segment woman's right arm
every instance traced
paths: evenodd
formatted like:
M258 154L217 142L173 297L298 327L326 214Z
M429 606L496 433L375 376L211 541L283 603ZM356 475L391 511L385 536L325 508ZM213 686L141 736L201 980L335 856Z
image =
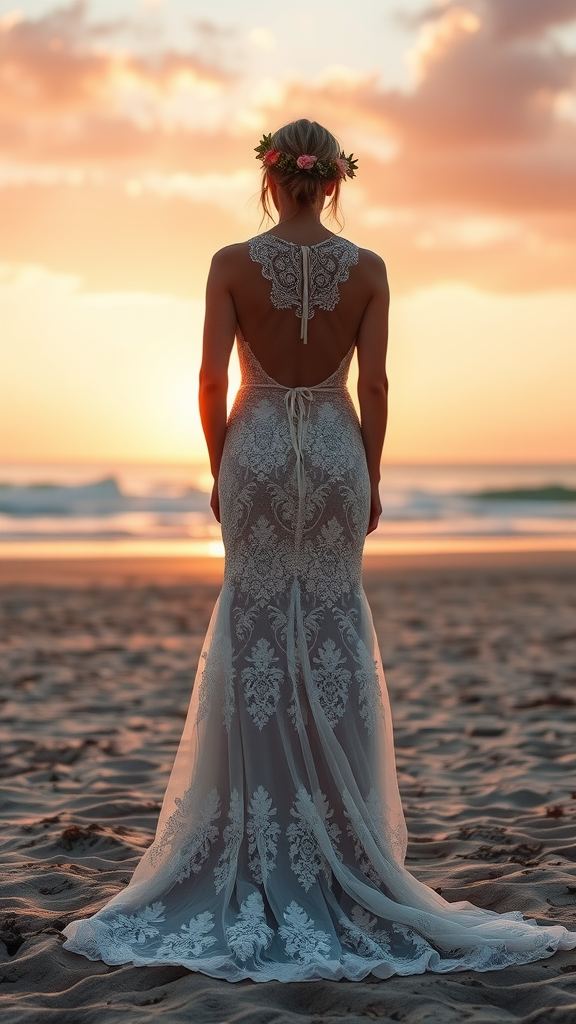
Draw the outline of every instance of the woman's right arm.
M235 336L237 321L236 311L229 286L230 274L230 247L215 254L212 261L207 283L202 362L200 372L199 397L200 415L209 455L211 469L215 482L211 500L211 506L218 521L220 520L217 482L226 432L227 413L228 365Z
M385 266L381 258L370 252L369 272L372 278L372 295L364 312L357 338L358 368L358 394L362 437L366 454L371 490L370 512L367 534L376 529L382 509L379 496L380 464L387 423L388 403L388 381L386 373L386 362L388 335L389 290Z

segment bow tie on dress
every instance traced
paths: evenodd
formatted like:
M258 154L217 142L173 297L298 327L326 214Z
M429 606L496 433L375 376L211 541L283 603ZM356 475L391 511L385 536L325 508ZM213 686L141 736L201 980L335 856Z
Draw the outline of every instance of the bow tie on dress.
M306 429L306 424L310 409L310 404L313 400L313 391L308 387L294 387L287 390L285 396L285 402L291 439L296 456L296 473L299 498L303 500L305 489L305 477L303 451L303 445Z

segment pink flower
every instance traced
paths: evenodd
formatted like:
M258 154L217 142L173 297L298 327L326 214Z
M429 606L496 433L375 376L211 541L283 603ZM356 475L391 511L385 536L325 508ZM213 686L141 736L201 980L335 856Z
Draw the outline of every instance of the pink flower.
M274 165L280 157L280 151L273 149L266 151L264 159L265 164L268 166Z
M301 154L297 159L297 164L298 168L303 169L310 170L314 165L317 161L317 157L313 155Z
M336 158L335 162L339 170L342 177L344 177L347 175L349 168L349 163L347 159L343 158Z

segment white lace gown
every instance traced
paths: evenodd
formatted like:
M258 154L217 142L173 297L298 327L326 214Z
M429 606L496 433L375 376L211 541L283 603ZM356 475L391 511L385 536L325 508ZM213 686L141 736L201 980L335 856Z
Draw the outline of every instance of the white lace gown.
M219 483L226 560L224 584L206 636L186 722L159 819L156 838L139 863L128 886L90 919L73 921L65 930L65 948L109 964L175 964L231 981L350 979L471 969L482 971L533 961L576 946L576 935L559 926L538 927L518 913L496 914L463 902L450 904L403 868L407 834L397 785L389 702L371 616L361 585L362 550L369 511L369 480L358 420L346 386L352 350L332 376L316 387L285 388L266 374L241 336L237 337L243 382L230 415ZM339 285L359 256L354 244L333 238L307 251L268 234L250 240L250 253L272 284L271 299L278 308L295 307L305 330L315 308L334 309Z

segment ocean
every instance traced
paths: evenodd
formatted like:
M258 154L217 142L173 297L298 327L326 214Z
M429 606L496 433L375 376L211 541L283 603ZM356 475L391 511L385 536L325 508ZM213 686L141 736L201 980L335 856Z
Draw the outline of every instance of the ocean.
M220 529L209 509L211 479L206 465L145 465L141 464L51 465L0 464L0 557L76 557L122 555L150 555L221 556L223 552ZM535 550L576 550L576 465L401 465L383 464L381 490L383 512L378 529L366 539L366 553Z

